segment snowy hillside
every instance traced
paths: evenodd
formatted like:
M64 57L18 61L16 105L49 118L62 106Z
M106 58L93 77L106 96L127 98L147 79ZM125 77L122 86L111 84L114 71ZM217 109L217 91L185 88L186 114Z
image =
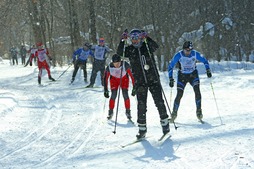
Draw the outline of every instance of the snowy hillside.
M150 95L148 99L147 123L148 127L147 140L122 148L121 145L125 145L135 140L138 128L126 120L122 96L120 100L118 119L116 127L116 134L113 135L115 115L112 121L107 121L108 99L103 98L103 88L83 89L76 89L86 85L83 81L82 72L78 72L74 85L69 85L73 69L73 66L56 82L49 82L46 75L41 79L44 86L38 87L37 78L38 71L36 66L29 67L17 66L10 66L9 62L5 60L0 63L0 168L7 169L73 169L159 169L163 168L178 169L237 169L254 168L254 103L253 99L254 93L254 64L247 63L225 62L220 63L210 62L213 75L212 79L207 78L202 64L197 64L200 72L202 100L202 106L205 124L200 123L196 120L194 94L192 88L188 84L183 96L176 121L177 130L175 130L174 125L170 125L172 137L161 144L158 140L162 133L159 120L159 115ZM174 87L171 94L171 89L168 85L168 77L167 72L160 72L162 84L171 109L176 93L176 88ZM130 95L133 120L136 122L136 99ZM67 67L52 69L52 77L57 78ZM89 64L88 77L90 77L91 69ZM97 87L100 82L97 76Z

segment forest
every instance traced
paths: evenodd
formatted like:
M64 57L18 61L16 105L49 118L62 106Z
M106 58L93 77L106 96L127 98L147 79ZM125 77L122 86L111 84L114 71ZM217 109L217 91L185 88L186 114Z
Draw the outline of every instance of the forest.
M254 20L252 16L254 5L254 0L195 0L191 1L187 0L81 0L0 0L0 29L1 33L0 40L0 57L8 57L9 49L13 46L20 48L21 44L29 48L37 42L42 41L48 49L49 47L55 65L63 65L66 58L71 58L73 51L87 42L95 45L100 37L104 37L108 46L115 52L121 37L122 32L126 29L130 30L136 28L145 30L149 36L158 42L160 47L156 54L160 70L166 70L167 64L176 52L181 49L183 42L187 40L193 41L195 49L201 52L204 56L210 60L223 61L221 60L244 61L253 61L248 57L253 54L253 36Z

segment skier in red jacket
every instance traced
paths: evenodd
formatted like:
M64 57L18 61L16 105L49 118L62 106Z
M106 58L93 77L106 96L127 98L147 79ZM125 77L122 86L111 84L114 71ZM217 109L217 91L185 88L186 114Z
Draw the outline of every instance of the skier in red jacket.
M115 100L117 96L117 92L120 85L121 85L122 92L124 100L126 111L126 115L129 120L131 120L130 105L130 101L128 93L129 83L129 77L130 77L132 81L132 85L134 86L134 78L131 71L130 66L127 62L123 61L121 61L121 57L117 54L112 55L112 62L107 66L105 71L104 74L104 96L109 99L108 83L108 79L110 79L111 97L109 101L109 106L108 119L111 119L113 115L113 111L115 104ZM132 95L134 95L134 91L133 90Z
M37 49L35 53L31 55L30 62L30 66L32 66L32 62L33 58L37 57L38 63L39 72L38 75L38 84L40 85L41 83L42 69L45 68L48 74L49 81L50 80L55 81L55 79L51 77L51 74L49 65L47 61L48 59L51 60L53 59L49 56L49 53L47 49L43 48L43 44L40 42L39 41L36 45L38 49Z

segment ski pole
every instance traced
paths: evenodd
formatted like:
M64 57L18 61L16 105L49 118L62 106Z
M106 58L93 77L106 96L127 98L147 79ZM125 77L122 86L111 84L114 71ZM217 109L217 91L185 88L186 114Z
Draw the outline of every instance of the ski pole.
M72 66L70 64L67 69L62 72L56 80L59 80L62 75Z
M210 81L211 88L213 93L214 98L217 110L217 112L219 116L221 123L222 124L223 124L222 119L220 115L218 106L215 95L214 90L212 83L212 81Z
M172 98L172 87L170 90L170 104L171 106Z
M159 75L157 71L156 70L156 66L154 62L153 61L150 50L147 43L147 39L145 37L144 41L146 45L147 50L153 66L154 68L155 73L158 80L159 81L163 96L165 100L167 107L169 111L170 115L172 115L168 102L164 91L160 81ZM175 129L176 131L178 127L176 126L175 122L173 122Z
M118 93L117 104L116 113L115 122L114 129L113 133L116 134L116 127L118 114L119 102L120 98L120 94L121 88L120 90L121 86L119 85ZM121 81L121 80L120 79L120 81ZM120 83L121 85L121 82Z
M120 98L120 94L122 82L122 73L123 71L124 59L122 63L123 63L123 64L121 68L120 79L119 87L118 91L117 106L116 111L116 115L114 129L113 133L116 134L116 127L118 114L119 102ZM124 42L123 55L123 59L125 55L126 40ZM127 32L127 29L124 31Z
M105 97L104 101L103 112L105 112L106 102L107 99Z

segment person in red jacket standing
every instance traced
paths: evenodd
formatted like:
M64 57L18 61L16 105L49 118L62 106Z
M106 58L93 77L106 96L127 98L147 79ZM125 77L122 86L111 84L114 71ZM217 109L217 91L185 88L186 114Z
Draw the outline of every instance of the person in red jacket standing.
M38 83L40 86L41 82L42 71L43 67L47 71L49 80L55 81L55 79L51 77L51 74L49 65L47 61L48 59L51 60L53 59L49 56L49 53L47 49L43 48L43 44L40 42L39 41L36 45L38 49L37 49L35 53L31 55L30 62L30 66L32 66L32 62L33 58L35 58L36 57L38 61L38 66L39 70L38 77Z
M122 92L124 100L126 111L126 115L129 120L131 120L130 105L130 101L128 93L129 83L129 77L130 77L132 81L132 85L134 86L134 78L131 71L130 66L127 62L123 61L121 61L121 59L120 55L116 54L115 53L112 57L112 62L107 66L105 71L104 74L104 96L109 99L108 83L108 79L110 79L111 96L109 102L109 108L108 117L106 117L110 120L111 119L113 115L113 111L115 104L115 100L117 96L117 92L120 85L121 85ZM136 91L132 91L132 95L135 96L134 92Z

